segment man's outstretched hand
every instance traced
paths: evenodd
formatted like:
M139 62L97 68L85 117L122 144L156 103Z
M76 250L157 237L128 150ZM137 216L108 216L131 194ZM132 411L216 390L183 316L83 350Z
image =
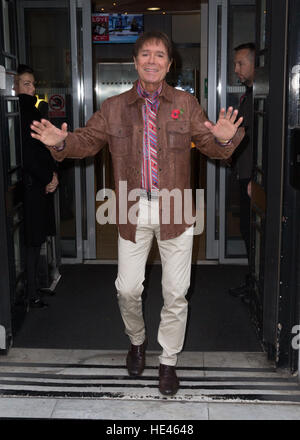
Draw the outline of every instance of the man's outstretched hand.
M41 121L33 121L31 125L31 136L36 139L40 141L44 144L48 146L62 146L63 143L68 134L67 127L68 129L67 123L63 123L60 129L56 127L46 119L42 119Z
M220 111L218 120L215 125L208 121L204 122L205 125L212 134L216 137L219 142L226 142L232 139L236 133L243 120L243 117L240 117L237 121L238 110L233 110L233 107L229 107L227 111L223 108Z

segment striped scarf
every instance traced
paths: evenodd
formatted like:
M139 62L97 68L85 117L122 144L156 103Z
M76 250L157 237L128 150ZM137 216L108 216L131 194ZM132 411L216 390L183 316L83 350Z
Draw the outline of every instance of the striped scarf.
M158 185L157 160L157 137L156 120L159 103L159 97L162 87L161 87L151 95L143 89L139 80L137 87L137 91L140 96L145 99L145 103L143 107L144 134L143 137L143 151L142 172L141 187L148 192L159 190Z

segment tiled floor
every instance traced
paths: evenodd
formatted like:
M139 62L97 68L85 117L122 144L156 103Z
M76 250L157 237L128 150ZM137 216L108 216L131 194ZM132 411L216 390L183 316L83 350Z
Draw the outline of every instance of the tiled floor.
M194 352L183 352L179 359L178 370L182 386L177 395L172 398L166 398L160 395L157 389L157 352L147 353L147 367L141 380L129 380L124 366L125 352L118 351L74 350L10 349L9 355L0 357L0 418L39 419L122 420L282 420L300 420L300 390L297 377L293 377L286 371L275 371L272 365L268 362L264 353Z
M0 401L0 413L2 418L58 419L105 420L196 420L300 420L300 406L294 404L228 403L202 403L154 402L105 401L101 400L79 399L27 398L10 398L2 397Z

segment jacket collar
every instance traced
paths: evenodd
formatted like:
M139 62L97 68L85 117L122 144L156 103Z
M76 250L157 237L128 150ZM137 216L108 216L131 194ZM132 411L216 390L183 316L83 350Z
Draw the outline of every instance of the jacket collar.
M137 101L142 99L139 95L137 91L137 85L138 81L137 79L134 83L133 87L128 92L127 97L127 101L128 105L132 105L133 104ZM167 84L165 80L164 79L162 86L162 90L159 96L161 99L161 97L171 102L173 101L173 88Z
M33 96L26 94L19 94L18 96L20 101L26 105L35 105L37 101L37 97L35 95Z

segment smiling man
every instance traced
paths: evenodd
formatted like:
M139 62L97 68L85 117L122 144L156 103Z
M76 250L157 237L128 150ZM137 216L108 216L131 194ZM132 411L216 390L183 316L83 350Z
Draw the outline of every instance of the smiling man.
M108 143L113 161L117 206L117 220L119 233L118 246L118 275L115 283L121 314L131 343L126 362L128 373L132 376L142 375L145 365L146 334L142 308L142 295L146 264L154 236L156 237L161 257L163 305L158 333L158 341L162 348L159 370L159 391L165 395L173 395L178 391L179 383L175 368L184 340L188 307L186 296L190 282L191 262L193 238L193 222L186 221L183 214L180 222L173 211L168 214L169 222L163 222L165 212L162 196L163 192L177 190L184 199L185 190L190 189L190 146L192 141L203 154L215 159L229 158L243 137L243 129L239 128L243 118L237 119L237 110L222 109L216 124L208 121L196 98L186 92L177 90L167 84L165 78L172 62L172 46L166 34L159 32L148 32L139 37L134 46L133 55L138 78L132 89L120 95L108 98L83 128L78 129L73 133L68 132L65 123L60 130L45 120L32 124L33 136L46 144L58 161L66 157L81 158L94 155ZM139 209L137 221L131 222L128 214L135 201L129 200L128 193L138 188ZM127 182L127 209L119 200L119 183ZM126 210L127 222L118 222L121 210Z
M139 79L142 86L148 93L154 93L161 86L164 79L170 68L172 62L170 53L164 43L160 40L146 40L143 44L143 40L141 39L135 49L134 56L135 67L138 73Z

